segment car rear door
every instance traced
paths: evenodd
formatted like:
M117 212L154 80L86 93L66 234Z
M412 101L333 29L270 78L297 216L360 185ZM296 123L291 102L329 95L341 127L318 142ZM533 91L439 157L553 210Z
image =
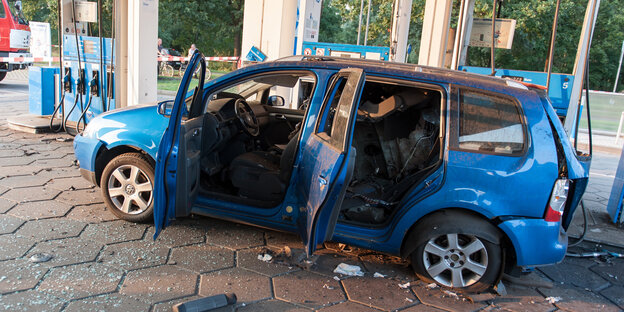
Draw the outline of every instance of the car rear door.
M352 132L355 116L365 76L363 70L351 68L342 70L333 78L321 109L318 115L314 133L309 136L301 148L302 153L298 179L296 185L301 207L305 207L304 213L298 220L300 234L304 241L308 255L312 254L318 245L332 237L341 204L344 194L352 175L356 151L351 146Z
M155 191L154 214L155 230L154 239L158 236L161 230L177 217L188 215L195 200L199 189L199 182L201 147L201 140L203 120L200 114L192 115L203 102L203 88L205 72L205 61L203 55L197 50L190 61L179 88L170 115L169 124L161 140L157 156L155 175ZM196 80L193 75L198 66L202 68L200 74ZM193 90L192 97L188 98L189 90Z

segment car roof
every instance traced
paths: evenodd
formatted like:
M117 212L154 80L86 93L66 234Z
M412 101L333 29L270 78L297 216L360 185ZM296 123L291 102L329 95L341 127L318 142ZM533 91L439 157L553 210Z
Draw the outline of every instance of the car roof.
M305 68L312 68L316 67L329 68L338 70L343 68L356 67L364 69L367 73L373 73L398 75L424 79L441 82L458 84L464 86L488 89L498 91L505 89L509 90L513 89L526 92L526 91L535 92L535 88L512 81L498 77L442 68L395 62L328 56L305 56L297 55L282 58L272 61L260 63L254 66L267 67L274 67L275 65L286 66L291 66Z

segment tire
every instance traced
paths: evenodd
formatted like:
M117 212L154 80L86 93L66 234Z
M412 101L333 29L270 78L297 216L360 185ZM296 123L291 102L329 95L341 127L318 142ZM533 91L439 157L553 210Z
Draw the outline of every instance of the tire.
M6 77L7 73L8 72L0 72L0 81L1 81Z
M498 283L503 265L503 253L500 243L500 234L497 228L486 221L474 216L460 213L438 213L421 222L425 228L420 230L418 235L424 242L420 244L410 256L413 269L418 277L422 280L435 283L441 286L465 292L480 292L488 289Z
M100 184L103 197L106 205L114 215L123 220L140 223L148 222L153 220L154 167L146 157L139 153L127 153L118 156L111 160L106 166L102 173ZM133 180L132 175L135 176Z

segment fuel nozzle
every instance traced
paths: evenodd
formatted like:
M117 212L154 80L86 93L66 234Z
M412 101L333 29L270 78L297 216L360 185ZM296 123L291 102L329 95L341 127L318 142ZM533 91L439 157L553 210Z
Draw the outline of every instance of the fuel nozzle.
M85 87L85 70L80 68L78 78L76 79L77 93L83 94L83 96L86 92Z
M90 94L94 96L99 96L99 85L98 81L99 77L99 71L93 71L92 74L92 78L90 82L89 83Z
M65 73L62 80L63 86L63 90L66 92L71 92L71 68L65 68Z

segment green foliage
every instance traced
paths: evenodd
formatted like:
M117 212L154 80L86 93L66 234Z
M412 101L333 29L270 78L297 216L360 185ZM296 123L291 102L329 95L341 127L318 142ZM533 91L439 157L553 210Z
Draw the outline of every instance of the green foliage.
M209 1L193 0L184 1L170 0L159 0L159 36L163 41L164 47L172 47L186 55L191 44L195 43L198 49L208 56L228 56L240 54L240 42L242 34L243 6L244 0L213 0Z

